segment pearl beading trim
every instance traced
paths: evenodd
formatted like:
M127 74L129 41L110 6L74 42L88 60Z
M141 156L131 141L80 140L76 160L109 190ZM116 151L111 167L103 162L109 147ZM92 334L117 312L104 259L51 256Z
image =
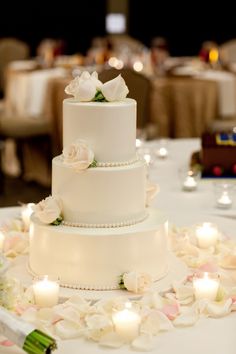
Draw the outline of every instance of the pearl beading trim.
M122 162L97 162L96 167L117 167L131 165L135 163L140 160L140 159L136 157L137 158L128 161Z
M102 291L115 290L119 289L118 282L117 284L100 286L89 285L75 284L70 284L62 282L59 279L59 283L61 287L73 289L88 290L98 290ZM30 275L34 277L34 278L39 276L39 274L35 273L31 268L29 262L27 264L27 269Z
M146 212L145 215L139 218L122 222L117 223L101 224L96 224L80 223L72 222L62 221L62 225L67 226L73 227L92 228L115 228L119 227L130 226L138 223L141 222L147 218L148 214Z
M97 290L104 291L115 290L119 289L118 285L105 286L101 286L85 285L81 285L77 284L77 285L72 284L60 283L60 286L67 288L75 289L86 290Z

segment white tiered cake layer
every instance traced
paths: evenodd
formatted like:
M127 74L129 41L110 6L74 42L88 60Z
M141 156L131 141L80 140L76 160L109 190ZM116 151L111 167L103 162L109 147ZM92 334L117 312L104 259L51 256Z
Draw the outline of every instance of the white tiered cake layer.
M73 99L65 99L63 102L63 147L68 146L77 139L81 139L86 141L94 152L96 160L100 163L105 162L113 163L118 162L127 162L135 160L136 118L136 100L126 98L125 100L118 102L78 102Z
M146 214L145 208L146 200L146 164L142 161L138 161L128 166L116 167L103 167L89 168L86 170L78 172L63 163L61 155L53 159L52 164L52 196L59 196L62 202L62 211L64 221L70 225L80 226L103 227L114 227L133 224L144 219Z
M41 275L48 275L54 277L58 277L63 285L85 289L114 289L118 288L119 276L125 272L129 272L133 270L137 272L145 272L151 275L154 280L158 280L166 274L168 269L168 258L166 233L167 229L167 220L155 210L149 210L149 217L144 221L133 226L117 228L107 229L77 228L65 226L58 226L46 225L39 222L33 217L30 232L30 238L29 267L34 274Z

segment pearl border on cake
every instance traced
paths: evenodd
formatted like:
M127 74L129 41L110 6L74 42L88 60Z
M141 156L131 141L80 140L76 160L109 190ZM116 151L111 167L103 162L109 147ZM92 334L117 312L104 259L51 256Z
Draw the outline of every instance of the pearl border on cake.
M148 214L147 212L144 213L146 214L139 218L122 222L105 224L96 224L80 223L64 221L62 221L62 225L67 226L73 227L92 228L116 228L120 227L129 226L136 224L143 221L147 218Z
M119 167L124 166L131 165L139 161L140 159L136 157L137 158L128 161L122 162L97 162L96 167Z

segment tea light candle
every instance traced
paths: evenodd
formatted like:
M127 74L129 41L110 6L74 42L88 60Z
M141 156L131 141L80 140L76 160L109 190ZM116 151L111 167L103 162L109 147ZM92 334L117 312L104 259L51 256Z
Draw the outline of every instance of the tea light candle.
M198 299L206 299L213 300L213 302L216 298L219 286L219 280L210 278L207 272L205 272L203 277L197 277L193 279L193 283L195 298Z
M22 207L21 216L24 224L24 228L27 232L29 229L30 223L30 219L31 215L33 212L33 207L35 204L33 203L29 203L25 205Z
M196 237L200 248L207 248L215 245L218 239L218 229L213 224L206 222L204 222L204 223L196 228Z
M232 205L232 201L227 191L223 191L222 195L220 197L217 201L217 205L218 207L226 209L231 207Z
M160 149L159 147L158 153L158 157L162 158L166 158L168 156L168 152L167 148L163 147L161 147Z
M197 183L194 177L189 175L187 175L183 183L183 189L187 191L192 191L196 189L197 187Z
M145 153L143 157L147 164L148 165L150 165L151 161L151 155L147 153Z
M125 309L121 311L114 313L112 318L115 328L116 333L119 335L128 342L131 341L139 335L139 329L141 321L141 319L139 315L135 312L129 309L129 304L127 304Z
M137 138L136 141L136 148L140 148L142 145L142 140Z
M50 307L54 306L58 303L59 293L59 286L58 282L50 280L48 280L48 276L45 276L43 279L38 281L33 285L33 289L36 306L37 305L41 307Z
M0 233L0 252L3 248L5 238L5 236L1 230Z

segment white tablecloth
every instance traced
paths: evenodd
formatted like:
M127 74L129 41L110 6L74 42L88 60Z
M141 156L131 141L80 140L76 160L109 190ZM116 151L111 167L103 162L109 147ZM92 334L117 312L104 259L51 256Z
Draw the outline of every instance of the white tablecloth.
M159 183L160 191L153 205L165 212L168 216L170 221L179 225L187 225L200 221L207 221L216 222L219 227L231 237L236 238L236 212L235 205L230 210L222 210L215 208L213 201L212 181L200 181L198 190L193 192L183 192L180 187L177 170L179 166L189 161L189 157L192 151L197 151L200 147L200 141L197 139L184 139L180 140L169 141L169 157L165 160L157 160L155 166L151 167L150 178ZM218 319L210 319L202 318L194 327L179 329L175 329L171 332L163 333L156 337L156 345L152 353L171 354L236 354L236 338L235 334L236 324L236 313L232 313L226 317ZM99 347L95 342L87 342L82 339L58 342L58 350L54 353L63 354L76 354L80 353L93 354L106 353L127 354L133 352L127 346L120 349L111 349ZM0 211L0 221L19 213L19 208L2 208ZM0 354L19 354L23 352L15 347L2 347L0 344ZM147 146L152 147L156 145L152 143Z

